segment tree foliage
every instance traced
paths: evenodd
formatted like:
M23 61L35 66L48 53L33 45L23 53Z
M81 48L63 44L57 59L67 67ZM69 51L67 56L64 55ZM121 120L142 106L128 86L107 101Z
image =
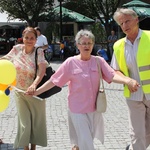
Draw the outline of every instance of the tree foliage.
M93 19L100 21L100 22L105 29L106 33L106 35L109 35L112 28L112 23L113 19L112 18L114 13L119 5L121 1L122 0L67 0L68 3L65 3L65 5L66 7L85 15Z
M49 13L51 12L54 0L22 0L0 0L0 11L2 12L6 11L8 14L9 19L14 19L18 18L23 21L27 21L28 25L33 27L37 25L39 23L37 22L43 21L44 17L39 15L44 12L45 13Z
M121 1L122 0L66 0L68 3L63 4L66 5L64 6L72 10L80 13L89 17L93 19L95 19L96 25L96 27L94 23L92 31L97 39L98 39L97 36L101 37L101 38L103 41L104 39L103 44L106 44L106 48L108 46L107 43L107 37L109 36L110 32L113 28L114 31L115 25L114 27L115 22L113 20L113 15L117 8L118 8ZM99 30L97 27L99 21L102 24L100 25L99 26ZM103 30L105 34L106 35L102 34L101 30ZM108 50L108 55L110 58L110 53ZM98 32L99 34L99 35L97 34ZM104 36L105 38L105 39L103 38ZM102 41L100 40L99 40L100 42ZM96 31L97 29L97 33Z

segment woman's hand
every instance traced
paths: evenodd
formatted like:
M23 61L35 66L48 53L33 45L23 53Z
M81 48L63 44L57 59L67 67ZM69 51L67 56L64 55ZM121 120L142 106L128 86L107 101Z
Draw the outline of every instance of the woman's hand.
M28 88L25 93L25 94L30 95L34 95L34 94L36 90L36 86L37 85L33 84L29 87Z

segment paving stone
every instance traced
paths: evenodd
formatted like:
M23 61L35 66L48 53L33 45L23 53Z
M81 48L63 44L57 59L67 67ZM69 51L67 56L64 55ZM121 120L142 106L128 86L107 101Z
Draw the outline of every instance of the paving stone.
M125 150L125 148L128 144L130 141L130 139L128 131L128 112L127 108L123 94L123 86L119 84L113 83L108 85L105 81L106 92L107 96L108 104L107 112L103 114L105 123L105 140L104 144L102 144L96 139L94 139L95 150ZM71 150L71 146L68 133L68 124L67 109L68 111L67 104L67 93L68 91L67 86L64 86L61 92L47 99L46 104L47 126L48 143L47 147L43 147L37 146L37 150ZM14 142L17 131L17 113L15 105L15 99L14 101L13 91L11 91L10 98L10 102L9 106L4 112L0 113L0 138L2 138L5 144L0 145L0 150L14 150L13 147L13 142ZM53 62L51 62L52 67L56 70L62 62L56 61ZM17 149L20 150L24 150L22 149Z

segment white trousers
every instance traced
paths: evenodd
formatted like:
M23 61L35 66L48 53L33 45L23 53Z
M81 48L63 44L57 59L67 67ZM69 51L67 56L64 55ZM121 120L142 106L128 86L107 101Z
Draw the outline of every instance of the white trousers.
M97 112L88 113L84 114L79 114L70 112L68 113L69 119L68 117L69 125L69 129L70 139L72 144L78 145L79 149L80 150L94 150L94 148L93 139L95 138L99 139L103 144L104 140L104 124L102 114Z
M148 102L144 97L143 101L138 101L126 100L128 106L129 112L129 125L131 140L131 144L129 150L146 150L146 149L150 144L150 99Z

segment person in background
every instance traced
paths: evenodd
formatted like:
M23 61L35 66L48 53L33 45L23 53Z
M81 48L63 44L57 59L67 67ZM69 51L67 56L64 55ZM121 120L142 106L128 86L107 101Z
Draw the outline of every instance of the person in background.
M14 90L17 110L18 120L18 126L17 133L14 145L14 149L22 148L22 147L26 150L35 150L37 145L43 146L47 146L47 142L46 121L46 113L45 100L41 101L36 98L26 95L18 90L28 91L31 95L35 91L38 84L41 80L43 77L45 73L47 63L45 60L43 51L40 47L38 50L38 72L36 78L35 75L35 52L36 48L35 45L37 38L37 34L35 29L31 27L26 27L28 28L25 28L22 34L23 40L23 44L19 44L14 46L8 54L0 58L1 59L5 59L9 60L15 65L17 73L16 82L17 80L16 87L17 89ZM29 148L29 144L31 144L31 148Z
M41 35L41 29L38 27L33 28L36 30L38 36L37 39L35 46L38 47L42 48L44 53L45 58L49 64L49 57L47 56L50 56L46 53L48 53L48 42L46 36L45 37L42 33Z
M60 60L64 60L64 52L65 46L63 41L61 41L60 44Z
M55 85L61 87L67 83L68 83L69 92L68 97L68 104L69 108L68 112L69 124L69 131L71 143L74 145L72 150L94 150L94 146L93 141L94 138L98 138L103 144L104 141L104 128L103 117L101 113L97 112L95 107L96 99L99 88L99 84L100 80L99 73L97 65L97 60L101 64L101 68L103 79L109 83L114 82L119 83L126 84L130 90L136 90L138 83L134 80L128 77L118 75L114 71L102 57L95 56L91 55L92 50L95 42L95 38L91 31L85 30L80 30L77 34L75 38L76 44L81 54L67 58L62 64L51 78L43 85L37 89L34 93L35 96L51 88ZM25 93L28 94L30 93Z
M65 59L69 57L70 52L69 45L69 41L68 37L64 37L64 41L63 39L64 45L64 57Z
M117 40L117 36L115 35L115 31L113 29L111 32L111 35L109 35L107 41L108 39L108 46L110 54L111 59L112 58L113 52L113 46L114 44Z
M102 46L101 49L97 50L97 55L102 57L106 60L104 61L108 61L109 60L107 54L107 52Z
M125 76L130 77L134 79L139 83L140 83L140 86L137 91L131 90L133 91L129 91L127 87L124 87L124 95L126 98L126 102L128 107L129 113L129 130L131 139L131 143L126 148L126 150L146 150L147 148L150 144L150 60L149 62L150 50L149 46L150 44L150 31L142 30L139 27L139 21L138 16L135 11L125 8L120 8L122 9L117 9L117 10L114 14L114 19L121 28L122 30L126 35L127 36L115 42L114 47L114 54L112 60L111 65L119 74L123 73Z
M36 43L36 47L39 47L43 49L44 50L48 49L48 42L46 36L45 37L42 33L41 35L41 29L38 27L33 28L36 30L38 36L37 39Z
M23 42L23 38L18 38L16 44L22 44Z

